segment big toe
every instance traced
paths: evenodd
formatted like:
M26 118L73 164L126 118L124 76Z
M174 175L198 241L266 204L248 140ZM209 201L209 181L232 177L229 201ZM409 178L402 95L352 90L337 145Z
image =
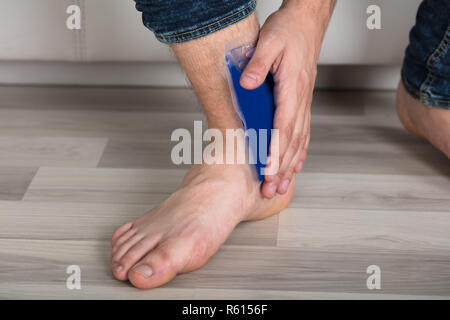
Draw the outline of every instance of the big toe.
M136 288L147 289L157 287L166 283L173 279L182 268L185 263L183 251L182 251L174 246L164 244L157 247L148 253L144 258L131 268L131 269L128 273L128 279Z

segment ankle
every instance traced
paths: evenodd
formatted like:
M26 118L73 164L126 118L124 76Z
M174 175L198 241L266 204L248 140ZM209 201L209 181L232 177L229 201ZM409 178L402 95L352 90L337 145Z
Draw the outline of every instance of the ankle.
M181 186L192 185L202 185L206 184L208 188L211 192L215 192L219 190L222 192L230 192L235 194L237 198L245 197L249 202L259 194L259 183L253 174L251 165L245 164L240 165L236 164L216 164L212 165L203 164L199 165L195 165L186 175Z

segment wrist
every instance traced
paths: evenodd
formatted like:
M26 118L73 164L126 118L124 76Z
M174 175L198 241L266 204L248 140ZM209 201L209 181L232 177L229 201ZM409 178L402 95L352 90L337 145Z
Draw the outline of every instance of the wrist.
M280 8L291 12L294 18L294 21L302 25L307 24L323 35L325 32L332 14L335 4L335 0L283 0L282 4Z
M292 21L305 36L310 44L314 46L319 51L334 8L335 0L283 0L280 10L287 12L292 17Z

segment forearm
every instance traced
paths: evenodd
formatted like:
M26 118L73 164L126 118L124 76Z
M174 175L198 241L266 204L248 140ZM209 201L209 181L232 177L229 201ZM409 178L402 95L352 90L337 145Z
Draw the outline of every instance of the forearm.
M306 40L312 44L316 50L315 55L318 58L323 39L331 17L335 4L336 0L284 0L280 8L281 9L288 10L294 14L295 18L292 22L302 29L307 38Z

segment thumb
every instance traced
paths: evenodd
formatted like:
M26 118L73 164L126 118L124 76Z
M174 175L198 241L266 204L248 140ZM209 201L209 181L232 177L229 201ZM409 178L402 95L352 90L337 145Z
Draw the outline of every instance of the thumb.
M266 42L260 38L257 45L254 53L248 64L244 70L241 76L240 81L240 85L244 88L250 90L255 89L263 83L275 60L279 54L280 50L278 48L271 46L271 44Z

